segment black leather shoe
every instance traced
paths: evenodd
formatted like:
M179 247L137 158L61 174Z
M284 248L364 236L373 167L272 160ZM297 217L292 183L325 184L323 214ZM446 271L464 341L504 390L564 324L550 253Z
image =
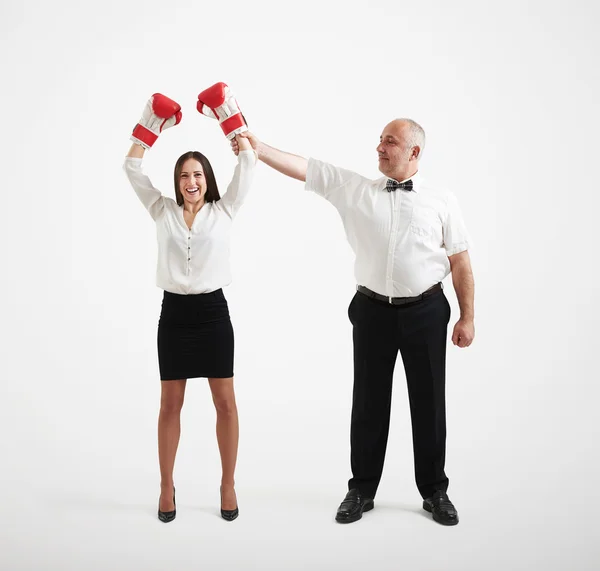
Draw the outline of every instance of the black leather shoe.
M236 519L237 518L239 514L239 510L237 506L236 507L236 508L232 510L228 510L220 509L221 517L227 521L232 521ZM222 490L221 492L221 506L222 504Z
M374 505L373 499L362 496L358 489L351 489L346 495L339 507L336 514L335 520L340 523L349 523L354 522L362 518L362 513L373 509Z
M434 520L440 524L449 526L458 524L459 520L457 511L446 493L442 491L436 491L432 497L428 498L423 501L423 509L433 514L432 515Z
M164 512L160 510L160 505L159 503L158 515L158 519L164 523L168 523L174 520L176 516L175 495L175 486L173 494L174 493L173 497L174 509L173 511Z

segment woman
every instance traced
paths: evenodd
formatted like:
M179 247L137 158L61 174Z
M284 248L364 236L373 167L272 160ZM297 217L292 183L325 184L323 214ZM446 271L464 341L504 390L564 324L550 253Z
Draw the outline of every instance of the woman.
M221 516L230 522L239 515L234 485L234 475L238 444L238 420L233 381L234 336L227 305L222 288L230 283L229 248L231 224L249 189L257 157L246 139L239 139L240 151L233 178L224 197L220 197L213 171L208 159L196 151L187 152L178 159L174 170L175 200L162 195L142 171L142 158L163 130L179 123L181 117L180 106L163 95L155 94L147 103L143 115L130 138L134 141L125 160L124 169L136 193L156 223L158 239L157 285L164 290L158 333L158 351L161 385L161 401L158 425L158 442L161 483L158 518L165 523L172 521L176 514L173 468L180 435L180 413L183 403L187 378L207 377L217 413L217 437L222 466L221 495Z

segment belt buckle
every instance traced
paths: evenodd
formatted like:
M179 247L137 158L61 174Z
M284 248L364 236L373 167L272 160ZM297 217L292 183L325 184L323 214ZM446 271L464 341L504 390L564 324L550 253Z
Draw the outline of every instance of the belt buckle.
M393 298L392 296L388 296L388 303L392 305L393 305Z

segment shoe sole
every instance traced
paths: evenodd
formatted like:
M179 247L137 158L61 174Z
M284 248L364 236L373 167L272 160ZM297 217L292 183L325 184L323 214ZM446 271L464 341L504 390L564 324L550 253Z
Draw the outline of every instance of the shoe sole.
M336 516L335 520L339 523L351 523L359 520L362 518L362 514L373 509L375 504L371 501L368 505L367 503L361 512L360 512L356 515L350 518L346 518L340 519Z
M425 502L423 502L423 509L428 512L432 514L433 520L442 525L449 526L457 525L459 522L458 516L455 521L449 522L441 520L439 518L432 510L430 506Z

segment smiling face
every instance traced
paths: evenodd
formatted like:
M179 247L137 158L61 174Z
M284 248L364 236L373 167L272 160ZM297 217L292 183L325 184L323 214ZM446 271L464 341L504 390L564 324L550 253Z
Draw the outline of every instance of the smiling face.
M410 126L406 121L400 120L394 120L385 127L380 137L380 142L376 149L379 157L379 170L385 175L398 181L404 180L412 176L418 169L418 162L421 150L419 146L412 144Z
M206 195L207 185L203 169L201 164L197 159L189 158L183 164L179 179L179 190L185 202L191 205L196 205L204 201L205 193Z

